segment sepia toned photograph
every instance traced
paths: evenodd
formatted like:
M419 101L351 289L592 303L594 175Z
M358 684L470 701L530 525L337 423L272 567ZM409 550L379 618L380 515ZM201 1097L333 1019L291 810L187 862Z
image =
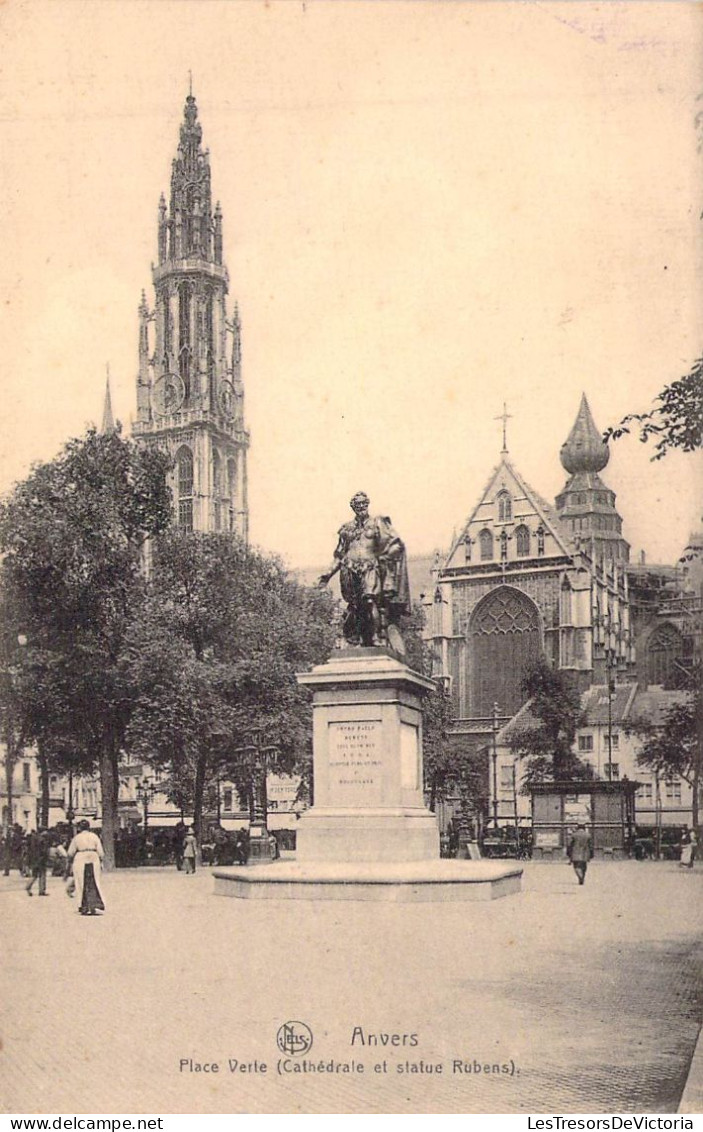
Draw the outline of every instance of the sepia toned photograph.
M0 8L1 343L0 484L0 925L0 1112L17 1115L140 1114L145 1130L175 1114L666 1114L682 1130L703 1110L703 698L703 304L703 11L697 3L510 0L7 0Z

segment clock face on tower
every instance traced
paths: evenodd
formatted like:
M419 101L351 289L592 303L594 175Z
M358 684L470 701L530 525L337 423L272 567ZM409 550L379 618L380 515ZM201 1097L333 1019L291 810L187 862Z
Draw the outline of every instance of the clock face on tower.
M183 381L179 375L171 372L162 375L157 379L153 387L152 402L157 415L163 416L178 412L185 398L185 387Z
M231 418L234 412L235 398L235 393L234 388L231 382L227 380L223 380L220 384L219 395L219 402L221 410L227 418Z

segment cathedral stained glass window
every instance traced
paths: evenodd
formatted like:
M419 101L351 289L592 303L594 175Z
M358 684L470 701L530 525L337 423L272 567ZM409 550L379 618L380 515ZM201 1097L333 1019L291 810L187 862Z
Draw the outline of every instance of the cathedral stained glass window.
M491 592L476 607L470 621L468 645L468 672L470 691L469 714L474 717L488 717L497 703L501 714L513 715L523 703L522 681L527 670L538 658L540 651L540 634L539 615L536 605L527 595L512 587L501 586Z
M194 481L192 452L186 446L179 450L176 460L178 513L177 519L179 527L186 530L193 530L193 493Z
M512 518L512 501L508 491L501 491L497 497L498 507L498 518L500 522L510 521Z
M530 533L528 528L523 523L515 529L516 549L517 557L528 557L530 553Z
M490 530L485 529L480 532L479 537L480 557L482 561L489 561L493 559L493 537Z

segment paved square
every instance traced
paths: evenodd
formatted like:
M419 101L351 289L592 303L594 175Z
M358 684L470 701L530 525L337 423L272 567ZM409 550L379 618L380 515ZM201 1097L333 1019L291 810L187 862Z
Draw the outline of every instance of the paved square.
M581 889L567 864L526 864L523 894L481 904L385 904L242 901L216 897L208 869L191 878L171 870L120 871L104 878L107 913L101 918L80 918L58 879L50 882L50 899L27 898L16 873L0 881L4 958L0 990L3 1014L2 1095L5 1112L235 1112L672 1112L678 1107L703 1015L700 945L703 923L703 867L690 872L670 863L595 863ZM287 1020L305 1021L315 1037L309 1055L283 1058L276 1047L276 1031ZM365 1072L276 1072L279 1058L287 1065L362 1062ZM399 1045L368 1045L368 1034L400 1034ZM195 1070L195 1063L220 1063L220 1073Z

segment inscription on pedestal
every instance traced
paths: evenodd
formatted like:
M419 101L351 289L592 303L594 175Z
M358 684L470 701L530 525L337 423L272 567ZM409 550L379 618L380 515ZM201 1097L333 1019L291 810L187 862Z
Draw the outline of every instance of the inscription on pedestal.
M383 768L381 720L362 720L346 722L330 722L329 727L329 776L330 798L336 805L362 807L373 807L382 804L383 790L382 772Z

